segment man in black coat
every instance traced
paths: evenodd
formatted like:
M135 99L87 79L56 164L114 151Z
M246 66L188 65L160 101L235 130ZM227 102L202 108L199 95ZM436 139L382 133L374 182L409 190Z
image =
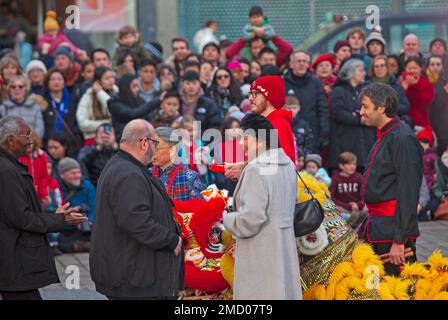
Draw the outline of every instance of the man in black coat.
M65 223L72 224L78 224L88 219L74 209L68 209L69 203L57 209L55 213L43 213L34 185L33 178L28 172L27 167L18 161L18 157L26 155L31 146L31 130L22 118L8 116L0 120L0 243L0 296L4 299L41 299L38 289L59 282L52 251L49 245L46 234L61 231Z
M174 217L172 203L160 181L149 173L147 166L151 160L158 142L154 138L154 129L147 121L139 119L130 122L124 129L118 153L111 159L103 170L99 179L90 249L90 271L97 290L111 299L174 299L179 289L183 288L182 271L183 267L181 231Z
M416 240L419 235L417 209L423 176L423 150L412 130L396 116L398 102L398 98L394 89L388 85L380 83L373 83L364 89L361 95L361 112L362 122L377 129L378 138L369 156L369 162L363 177L362 196L368 209L368 217L357 230L360 238L371 244L375 253L383 257L385 272L389 275L398 276L404 263L412 263L416 261Z
M306 121L311 128L315 136L315 140L313 152L318 152L324 147L328 145L329 133L329 118L325 92L321 82L316 78L312 76L312 72L309 70L311 58L309 54L299 50L292 54L290 65L290 69L284 77L286 95L295 95L301 103L301 109L298 116Z

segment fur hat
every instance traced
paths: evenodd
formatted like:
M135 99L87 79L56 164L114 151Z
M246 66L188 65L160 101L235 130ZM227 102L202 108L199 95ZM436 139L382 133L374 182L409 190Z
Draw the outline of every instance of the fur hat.
M54 11L50 10L47 12L47 16L44 22L44 31L46 32L55 31L59 31L60 27L58 21L56 20L57 16L57 13Z
M256 91L264 95L269 102L277 109L281 109L285 104L285 98L286 94L285 91L285 87L283 79L279 76L263 76L258 78L252 83L251 87L251 91Z

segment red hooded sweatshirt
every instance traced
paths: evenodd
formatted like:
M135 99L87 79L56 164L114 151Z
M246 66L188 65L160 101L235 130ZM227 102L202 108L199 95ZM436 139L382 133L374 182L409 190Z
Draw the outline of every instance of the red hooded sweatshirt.
M292 130L292 125L293 119L292 112L288 110L277 109L272 112L266 117L277 131L280 146L286 154L293 162L295 165L295 159L294 136Z

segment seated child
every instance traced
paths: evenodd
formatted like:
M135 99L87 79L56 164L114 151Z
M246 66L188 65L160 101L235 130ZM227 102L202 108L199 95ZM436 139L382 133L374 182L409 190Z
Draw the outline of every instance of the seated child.
M356 171L357 165L357 159L356 155L350 152L342 152L339 157L339 170L335 170L332 176L332 182L330 190L333 201L341 212L343 218L353 227L357 227L367 215L367 214L364 210L365 205L361 196L363 178L361 174Z
M314 153L314 137L313 132L307 121L302 118L297 116L300 111L301 107L298 98L289 94L286 98L286 103L283 109L292 111L293 115L293 119L292 129L295 139L297 148L299 148L303 151L305 155L308 154Z
M322 159L320 155L316 154L308 154L305 158L304 168L308 173L312 175L318 180L325 183L329 188L331 184L331 179L328 175L328 174L324 168L322 168Z
M151 57L150 53L144 48L140 41L140 35L134 27L130 26L123 26L118 32L116 41L118 46L113 57L113 61L114 65L117 65L117 62L130 50L134 55L137 59L137 65L139 65L142 61Z
M264 16L262 8L258 6L252 6L249 12L249 17L250 23L246 24L243 30L244 38L249 39L256 37L256 36L268 39L275 35L273 27L269 24L266 16Z
M436 173L435 164L438 158L436 153L433 148L434 140L433 132L431 126L427 126L422 130L417 133L417 138L424 151L423 158L423 167L425 180L429 190L432 190L433 185L435 181L435 177Z

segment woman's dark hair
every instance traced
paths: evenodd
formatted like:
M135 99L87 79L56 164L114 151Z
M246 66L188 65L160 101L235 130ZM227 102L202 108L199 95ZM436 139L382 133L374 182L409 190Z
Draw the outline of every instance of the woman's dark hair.
M397 55L392 54L387 56L387 59L394 59L396 61L398 68L398 73L397 75L393 75L396 76L398 78L402 73L404 70L404 66L402 61L398 55Z
M93 65L93 62L90 60L85 60L80 63L81 66L80 75L77 80L76 82L77 84L81 84L87 79L84 79L81 75L89 65Z
M49 86L50 79L51 77L54 73L58 73L63 77L64 81L64 86L67 80L65 74L60 70L55 68L51 68L47 73L44 79L44 87L46 91L50 91Z
M166 64L161 64L163 65L160 65L157 71L158 76L160 76L163 70L167 70L171 72L174 75L172 76L176 76L176 72L174 70L171 66Z
M127 56L131 56L134 62L134 69L137 70L138 70L140 66L140 62L137 56L130 50L127 50L123 52L117 60L117 66L124 64L125 60Z
M93 97L92 102L92 108L93 118L96 120L108 119L109 115L108 114L103 112L103 109L98 100L97 97L96 93L92 92ZM93 82L97 81L101 81L102 78L106 72L114 72L111 68L100 66L101 67L97 67L94 71ZM107 90L104 89L110 96L113 92L113 90Z
M249 133L253 133L258 141L259 140L265 141L267 149L270 149L273 141L271 141L271 134L273 139L277 139L277 147L278 145L278 138L276 134L275 130L271 123L264 117L260 115L256 114L247 114L242 120L240 124L241 129L247 133L247 130L250 130Z
M217 76L219 72L219 71L224 70L230 77L230 83L228 90L228 99L231 104L235 104L238 105L241 101L243 98L240 87L233 77L233 76L230 70L225 67L219 67L214 74L211 86L210 85L209 91L210 95L216 97L219 95L222 95L222 91L220 91L219 86L217 82Z
M135 107L139 105L141 101L140 101L139 97L134 96L131 89L131 84L134 79L137 79L137 75L129 74L125 74L120 78L118 79L117 84L119 90L119 94L118 94L122 101L126 103L127 105L131 107Z
M53 132L50 136L48 140L48 141L51 140L59 142L61 144L65 151L65 157L71 156L71 145L67 136L66 135L66 134L59 132Z
M232 124L235 122L238 122L236 123L240 124L240 121L237 119L233 117L226 117L222 123L220 129L222 140L226 139L225 138L225 130L230 129Z
M421 57L415 56L410 56L412 57L408 57L408 58L405 62L404 66L406 67L409 63L414 62L421 68L423 66L422 61L420 58Z

